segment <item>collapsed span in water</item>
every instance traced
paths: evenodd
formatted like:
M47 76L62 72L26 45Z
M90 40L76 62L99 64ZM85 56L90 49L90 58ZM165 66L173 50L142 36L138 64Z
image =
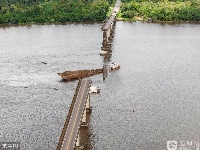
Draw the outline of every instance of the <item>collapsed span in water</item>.
M98 69L84 70L68 71L66 71L62 73L58 73L59 77L60 76L65 80L74 80L82 78L91 77L89 76L97 75L103 73L103 69L104 71L103 67L102 69Z

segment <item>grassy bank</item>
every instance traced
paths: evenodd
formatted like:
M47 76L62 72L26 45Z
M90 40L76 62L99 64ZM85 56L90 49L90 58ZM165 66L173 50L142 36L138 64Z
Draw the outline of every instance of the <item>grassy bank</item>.
M174 1L164 0L160 1L160 0L149 1L145 0L122 0L123 3L121 7L121 11L118 13L118 17L123 19L121 20L140 20L161 21L200 21L200 1L198 0L184 1L186 0L172 0Z
M44 23L62 23L70 21L71 22L84 22L103 21L106 17L109 7L113 2L113 0L9 0L0 0L0 24L21 24Z

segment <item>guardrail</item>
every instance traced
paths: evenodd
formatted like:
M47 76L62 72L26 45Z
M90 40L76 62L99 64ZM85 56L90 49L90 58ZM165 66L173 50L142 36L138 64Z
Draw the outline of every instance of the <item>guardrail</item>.
M66 132L69 122L73 108L76 100L79 89L82 81L82 79L79 79L79 81L76 88L75 93L72 100L68 113L67 117L64 124L63 130L62 130L60 138L57 146L56 150L61 150L61 148L64 138Z

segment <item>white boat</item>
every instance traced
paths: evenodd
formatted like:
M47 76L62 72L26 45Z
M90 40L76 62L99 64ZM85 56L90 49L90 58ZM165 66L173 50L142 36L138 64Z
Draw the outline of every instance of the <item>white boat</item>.
M99 88L95 86L91 86L90 89L90 93L100 93L100 88Z
M116 63L113 62L113 64L112 62L110 66L111 70L115 70L120 68L120 65Z

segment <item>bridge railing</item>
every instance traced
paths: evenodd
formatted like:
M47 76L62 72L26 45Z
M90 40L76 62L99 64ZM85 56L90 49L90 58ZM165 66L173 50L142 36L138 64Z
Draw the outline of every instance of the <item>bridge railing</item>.
M79 79L79 81L75 91L75 93L72 100L68 113L67 117L64 124L63 130L62 130L60 138L57 146L56 150L61 150L61 148L64 138L66 132L69 122L73 108L76 100L79 89L82 81L82 79Z

